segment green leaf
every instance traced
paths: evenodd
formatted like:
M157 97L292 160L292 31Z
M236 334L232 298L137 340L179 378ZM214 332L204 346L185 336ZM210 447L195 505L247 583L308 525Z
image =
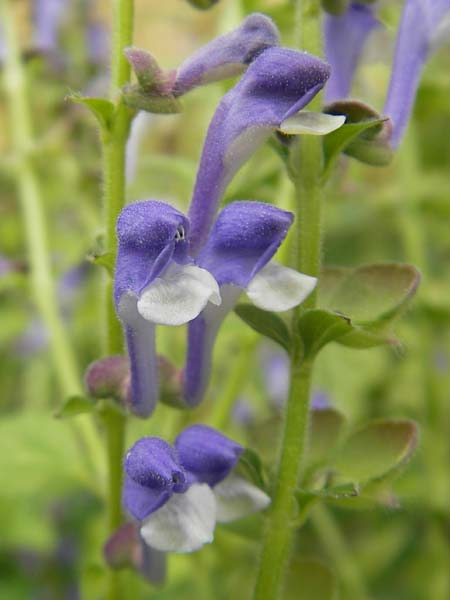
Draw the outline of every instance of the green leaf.
M95 403L90 399L83 396L76 395L70 397L66 400L61 408L55 415L55 417L64 419L73 417L82 414L89 413L93 411L95 407Z
M180 101L174 96L170 94L163 94L156 92L146 92L141 89L140 86L132 85L123 87L123 99L125 104L131 108L157 114L173 114L181 112L182 108Z
M386 120L377 118L372 118L361 122L355 123L345 123L343 126L327 135L323 139L324 161L324 169L323 174L326 179L329 175L339 155L347 149L362 133L379 126Z
M337 586L335 577L328 567L321 562L315 559L300 559L294 558L290 563L286 578L285 587L283 594L283 600L296 600L300 597L310 600L336 600L337 596Z
M312 309L304 312L299 319L298 326L299 332L302 338L305 358L312 358L327 344L338 339L352 330L351 322L349 318L341 314L321 309Z
M341 480L357 481L363 484L376 481L384 481L396 475L409 460L418 443L418 428L415 422L408 420L379 420L371 423L351 436L341 448L333 465Z
M109 274L109 275L114 276L115 263L114 256L112 252L106 252L101 254L91 254L87 256L87 259L94 264L105 268Z
M310 437L310 444L308 456L308 462L311 464L316 464L326 460L337 445L345 423L345 418L343 414L332 408L316 410L311 410Z
M75 95L70 95L65 98L77 103L80 103L87 107L96 118L101 128L106 131L110 131L113 121L115 109L115 105L107 99L99 98L83 97Z
M267 491L267 483L262 462L257 453L246 447L244 451L240 456L239 461L234 471L235 473L240 475L261 489Z
M392 332L392 324L402 313L414 295L420 280L420 273L412 266L398 263L370 265L354 269L338 268L325 268L320 279L319 296L319 302L320 306L345 315L351 319L351 331L337 339L338 343L357 348L366 348L382 344L395 342Z
M358 496L360 492L358 484L353 483L347 483L321 489L313 490L301 489L297 490L296 497L300 504L302 503L311 501L311 499L334 500L345 498L352 498Z
M341 136L337 136L324 141L324 154L325 158L324 177L328 176L332 165L341 151L353 157L362 162L375 166L384 166L390 163L394 154L389 142L392 132L392 123L388 118L380 116L371 106L356 100L338 100L324 108L324 112L333 115L346 115L346 124L341 129ZM347 127L347 131L342 131ZM334 135L333 131L330 136Z
M291 341L289 330L283 320L275 314L258 308L249 304L238 304L235 309L236 314L253 329L276 342L289 352Z

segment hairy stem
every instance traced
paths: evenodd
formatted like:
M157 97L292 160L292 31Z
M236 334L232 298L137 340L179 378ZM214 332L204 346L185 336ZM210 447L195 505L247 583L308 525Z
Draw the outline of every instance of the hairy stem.
M255 592L255 600L275 600L280 597L294 534L293 520L296 506L295 494L306 454L309 416L309 405L312 370L313 364L303 360L302 342L298 332L298 317L305 308L314 308L316 304L316 291L294 313L292 324L292 345L290 359L290 385L281 443L281 448L272 505L269 515ZM297 228L296 251L293 266L299 271L315 277L319 276L321 264L322 224L322 200L323 194L321 184L322 162L322 144L320 138L304 135L294 147L291 157L291 166L296 192L296 218ZM319 3L314 0L300 0L296 8L297 33L302 49L306 48L316 53L320 52ZM318 105L316 99L311 105Z
M105 231L105 251L110 254L115 262L117 251L116 224L118 216L125 203L125 190L126 146L133 113L123 102L120 89L129 82L131 71L130 66L123 53L124 48L132 45L133 35L134 0L112 0L112 25L111 82L110 94L115 106L114 118L108 132L103 132L102 138L103 152L104 207ZM125 417L117 411L110 409L105 412L103 420L105 429L108 472L108 533L113 533L122 522L121 496L122 480L122 462L125 440ZM108 355L121 354L123 350L123 338L122 329L114 310L111 278L105 278L104 306L105 322L104 354ZM110 570L107 593L107 599L112 600L123 598L118 574Z

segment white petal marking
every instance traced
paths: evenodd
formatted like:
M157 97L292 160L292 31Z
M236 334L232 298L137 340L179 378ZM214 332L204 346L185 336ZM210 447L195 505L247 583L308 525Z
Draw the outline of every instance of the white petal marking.
M163 552L189 553L198 550L204 545L213 541L213 534L216 521L216 502L214 494L208 484L193 484L185 494L174 494L169 501L145 520L140 531L142 537L149 546Z
M173 262L162 274L143 290L137 303L138 311L144 318L157 324L172 325L182 325L194 319L204 309L208 302L219 305L221 301L219 287L213 276L206 270L194 265L179 265Z
M217 504L217 522L229 522L243 517L258 511L263 510L269 506L271 499L266 493L243 478L235 474L231 474L225 479L213 488Z
M323 136L339 128L345 123L346 117L343 115L331 115L323 113L302 110L284 120L278 129L283 133L292 135L305 134Z
M254 304L260 308L270 311L282 312L293 308L302 303L305 299L314 289L317 283L317 279L313 277L300 273L290 268L280 265L273 260L257 273L250 283L247 289L247 294Z

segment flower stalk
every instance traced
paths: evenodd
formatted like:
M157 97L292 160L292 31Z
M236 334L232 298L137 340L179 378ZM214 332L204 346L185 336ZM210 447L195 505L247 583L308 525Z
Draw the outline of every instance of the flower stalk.
M298 330L298 318L302 311L315 307L317 300L317 288L294 312L292 323L292 347L290 357L290 384L281 443L281 449L272 504L269 514L254 596L255 600L274 600L280 597L295 530L293 524L297 508L295 494L306 454L308 429L311 381L313 365L311 361L304 360L302 343ZM291 171L295 188L297 236L295 243L294 267L301 272L319 278L321 266L323 189L322 184L322 143L319 136L302 136L297 142L291 157ZM302 48L320 55L320 4L313 0L300 0L296 7L297 38ZM317 96L307 108L317 109Z
M126 146L133 113L124 103L120 95L120 89L130 80L131 68L123 53L124 48L132 45L134 6L133 0L112 0L112 27L111 86L110 90L111 100L116 105L110 131L102 133L103 159L105 241L105 251L115 259L117 254L116 220L125 203L125 168ZM122 521L121 497L122 477L122 461L125 439L125 417L116 411L109 410L104 413L103 423L105 431L108 475L108 531L112 534ZM105 276L104 293L105 337L103 350L105 355L121 354L123 350L123 338L121 326L116 316L113 302L112 283L111 278ZM111 600L121 597L117 574L110 570L107 593L107 598Z

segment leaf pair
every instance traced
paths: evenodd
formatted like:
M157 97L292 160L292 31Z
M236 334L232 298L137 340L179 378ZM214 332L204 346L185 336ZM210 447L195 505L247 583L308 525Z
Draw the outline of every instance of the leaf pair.
M388 343L396 343L392 331L392 324L403 312L416 291L420 278L418 271L410 265L393 263L366 266L354 269L346 268L326 268L321 275L319 287L319 308L304 311L298 321L298 332L303 340L304 359L312 359L324 346L333 341L356 348L367 348ZM289 353L291 349L292 343L291 334L284 320L277 315L246 304L239 304L235 310L238 316L256 331L278 343Z

